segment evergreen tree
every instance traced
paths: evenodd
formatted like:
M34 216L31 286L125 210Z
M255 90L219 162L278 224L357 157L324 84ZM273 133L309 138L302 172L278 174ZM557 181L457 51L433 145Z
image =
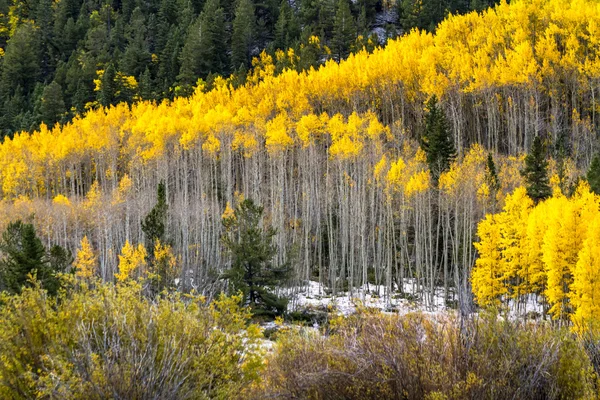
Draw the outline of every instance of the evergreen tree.
M1 88L3 96L9 96L14 94L17 87L21 88L25 96L32 92L40 73L40 59L39 40L37 29L29 22L18 27L8 44L3 59Z
M155 96L153 90L153 84L151 75L150 71L147 67L144 72L141 74L139 82L139 95L142 100L154 100Z
M255 12L254 5L252 0L239 0L235 12L235 17L233 21L233 29L231 43L232 54L231 59L231 70L237 70L241 66L246 67L250 66L251 56L251 48L253 41L256 27Z
M591 191L596 194L600 194L600 153L596 153L593 158L589 168L587 174L586 178L590 186Z
M286 50L294 45L300 34L300 29L297 17L288 0L282 0L279 10L279 16L275 28L275 39L273 44L275 48Z
M167 243L166 238L167 213L168 209L166 190L164 182L160 182L157 189L157 202L150 212L145 217L141 224L142 230L145 236L147 254L152 256L156 242Z
M227 53L228 45L227 47L228 37L226 27L225 12L220 4L220 0L207 0L202 12L203 26L205 34L201 41L202 46L201 56L207 59L208 63L200 76L205 77L212 73L223 75L227 75L229 70L229 65Z
M555 147L555 152L556 168L557 174L559 181L558 185L560 189L563 194L568 195L569 187L566 174L566 147L565 143L567 138L564 134L561 134L557 140Z
M171 98L172 94L170 90L177 78L177 75L180 70L181 41L183 35L180 28L176 28L168 32L168 39L165 46L160 53L160 58L162 61L159 66L157 77L157 90L163 97ZM191 70L187 81L193 81L194 77L193 72L195 71ZM196 49L192 47L191 51L196 51Z
M536 203L549 197L552 195L547 169L548 163L544 146L540 137L536 136L533 142L531 150L525 159L525 166L521 173L525 181L528 196Z
M398 2L399 10L400 24L405 31L409 31L414 28L416 28L433 32L438 23L441 22L445 15L447 6L452 6L447 2L440 0L401 0Z
M225 273L224 277L228 279L234 291L240 291L244 293L246 303L251 307L256 315L267 315L272 316L281 314L286 310L287 301L272 294L272 289L287 279L289 272L287 266L277 268L271 262L277 251L271 242L276 232L272 227L261 227L263 216L263 207L256 205L251 199L243 200L232 214L223 218L225 233L223 237L223 243L231 255L232 259L231 269Z
M334 20L333 35L331 43L332 51L336 59L339 61L345 58L349 55L351 46L354 42L356 38L356 22L351 12L348 0L339 0Z
M53 126L56 122L60 122L66 113L66 110L61 86L54 80L52 83L45 87L41 99L40 110L40 115L41 121L45 123L49 126Z
M98 96L99 103L104 106L108 106L112 104L115 99L117 90L116 75L116 71L114 66L111 62L103 73L101 80L101 87Z
M493 157L491 153L488 153L486 164L486 184L488 185L490 192L490 198L495 206L496 201L496 197L501 188L500 183L497 172Z
M61 285L55 273L66 271L72 261L72 257L68 251L59 246L54 246L48 255L42 243L37 236L33 225L24 223L19 220L9 224L2 236L0 247L3 257L0 261L0 283L3 289L13 293L20 293L23 286L27 285L30 274L35 274L37 279L48 292L52 295L56 294Z
M456 153L451 134L449 123L444 112L439 106L437 101L437 97L433 95L426 104L425 133L421 141L421 146L427 156L427 162L434 181L437 184L440 174L448 170L452 161L456 158Z
M126 33L128 43L124 53L121 68L125 74L137 77L141 75L151 62L151 57L146 40L147 33L146 20L140 8L136 7L131 17L131 21Z
M219 5L219 0L208 0L204 7L203 11L196 21L190 26L181 55L181 68L177 79L184 87L185 93L191 93L191 89L195 84L198 78L206 79L210 73L222 74L226 74L229 64L227 61L227 51L226 42L227 38L225 28L225 16L224 11Z

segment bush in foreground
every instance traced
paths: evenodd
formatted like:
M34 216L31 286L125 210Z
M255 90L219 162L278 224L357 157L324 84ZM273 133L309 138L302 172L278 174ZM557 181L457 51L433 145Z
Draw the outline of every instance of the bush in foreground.
M106 399L110 398L141 399L233 398L256 380L262 357L257 342L260 332L256 326L247 326L249 311L239 306L241 298L223 297L208 305L201 296L173 294L151 300L143 296L141 286L136 283L117 285L96 283L89 287L69 278L68 288L52 298L36 283L19 295L0 294L0 398L17 398Z
M462 326L456 321L429 317L419 314L396 316L363 313L334 323L332 333L327 336L316 332L291 330L287 335L280 335L279 343L267 365L264 382L255 397L330 399L495 399L517 398L528 399L593 398L595 376L589 360L579 341L568 332L554 329L548 326L498 320L495 316L484 317Z

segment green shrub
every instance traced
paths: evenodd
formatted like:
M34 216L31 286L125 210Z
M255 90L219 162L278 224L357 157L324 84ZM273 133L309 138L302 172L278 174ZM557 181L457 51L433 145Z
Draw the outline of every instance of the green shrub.
M96 282L90 288L69 278L69 287L53 299L36 283L19 295L2 294L0 313L0 398L29 398L92 399L125 398L130 399L167 398L233 398L257 380L262 358L258 342L260 331L255 325L247 326L249 311L239 306L241 298L223 297L207 305L202 296L174 294L151 300L142 295L142 288L139 284L115 285Z

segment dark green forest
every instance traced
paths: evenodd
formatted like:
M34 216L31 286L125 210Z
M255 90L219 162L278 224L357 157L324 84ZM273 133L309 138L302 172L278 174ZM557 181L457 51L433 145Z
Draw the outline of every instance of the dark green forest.
M189 95L201 78L208 89L215 76L232 76L231 82L235 85L243 84L253 58L263 50L275 56L278 49L293 49L296 62L291 63L287 53L279 53L277 69L292 68L300 70L316 67L330 58L337 60L347 57L351 52L365 48L370 49L413 28L432 30L445 15L483 9L495 0L399 0L395 3L384 0L282 0L115 0L109 1L87 0L1 0L0 6L0 130L3 136L18 131L36 129L42 121L49 126L67 121L90 108L140 100L160 100Z

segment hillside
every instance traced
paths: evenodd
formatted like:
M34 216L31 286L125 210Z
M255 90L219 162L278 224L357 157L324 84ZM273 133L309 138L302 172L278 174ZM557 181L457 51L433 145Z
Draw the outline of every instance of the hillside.
M0 5L0 93L0 128L6 134L0 142L0 398L321 399L590 399L600 397L600 149L597 100L600 89L600 3L595 0L517 0L487 8L487 0L401 0L396 2L311 0L277 3L161 0L104 3L34 0ZM47 46L62 29L79 37L67 48ZM50 36L41 23L59 26ZM42 41L21 40L30 34ZM46 45L36 54L34 43Z
M441 24L434 35L416 30L372 53L360 52L339 63L331 61L317 70L302 72L289 69L275 76L272 58L263 53L244 86L233 88L227 80L218 79L210 92L199 86L191 97L156 103L146 101L95 110L63 126L15 135L0 145L0 180L3 198L2 221L33 215L46 243L56 243L75 250L85 234L99 253L99 275L111 281L118 264L117 256L125 241L144 243L140 222L152 207L158 182L166 182L169 207L167 232L182 263L187 285L203 285L227 265L220 243L222 213L244 196L264 205L269 222L276 228L277 262L282 263L292 255L296 279L315 277L333 288L359 286L368 280L391 287L394 280L418 276L426 288L440 283L468 292L468 275L476 254L473 247L476 225L486 212L501 206L503 195L521 184L522 153L537 134L552 146L559 141L567 153L567 175L560 179L572 180L585 169L598 145L595 139L598 68L596 25L600 19L595 2L554 0L513 2L483 12L451 17ZM439 191L428 172L427 158L417 144L424 131L425 100L436 94L448 120L459 157L451 169L439 178ZM485 169L487 150L492 152L499 171L500 193L496 196L487 186Z
M251 0L150 0L146 1L130 0L99 1L89 0L7 0L0 3L0 137L22 130L30 131L38 128L41 122L51 126L56 122L64 123L90 109L126 102L130 104L139 100L159 100L190 95L199 78L211 84L215 77L233 74L236 84L243 84L252 59L263 50L274 56L292 48L301 59L293 68L301 70L318 65L328 59L338 60L363 48L369 49L415 27L433 30L447 13L462 13L494 4L487 1L437 0L414 1L346 0L255 1ZM318 37L322 45L316 46L310 41L313 36ZM288 64L282 56L278 68L282 69Z

